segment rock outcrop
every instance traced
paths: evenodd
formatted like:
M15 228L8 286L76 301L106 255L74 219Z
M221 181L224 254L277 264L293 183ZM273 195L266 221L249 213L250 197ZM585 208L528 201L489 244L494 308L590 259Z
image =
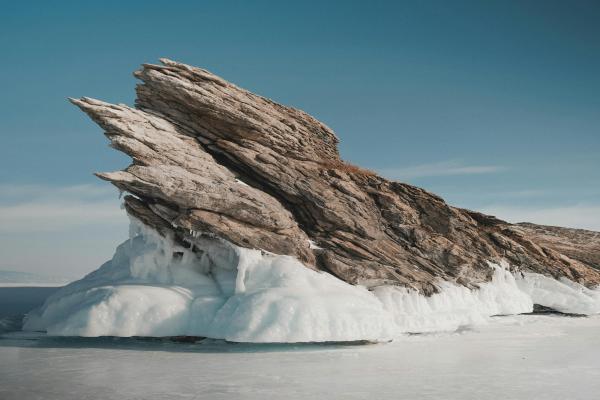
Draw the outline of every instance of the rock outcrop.
M537 243L546 247L551 248L571 258L579 261L593 268L600 270L600 232L581 229L566 228L562 227L540 225L529 223L520 223L515 225L515 228L531 238Z
M96 174L127 193L125 204L127 212L160 232L192 247L198 234L219 236L239 246L294 256L310 268L328 271L346 282L370 287L385 284L405 285L428 293L436 292L435 281L439 278L471 287L490 279L492 272L487 262L505 260L515 268L568 279L590 286L600 284L600 272L578 254L541 238L536 230L510 224L490 216L450 206L437 196L414 186L388 180L342 161L337 150L338 139L330 128L302 111L281 105L242 89L202 69L164 59L161 66L146 64L134 74L140 80L135 108L84 98L71 100L103 128L113 147L130 155L134 162L123 171Z

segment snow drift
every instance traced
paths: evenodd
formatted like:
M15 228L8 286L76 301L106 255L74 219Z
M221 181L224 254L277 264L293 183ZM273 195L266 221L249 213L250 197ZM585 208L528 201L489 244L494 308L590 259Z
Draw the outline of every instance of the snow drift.
M276 255L257 250L241 248L221 239L203 235L194 235L195 252L174 243L136 221L132 221L131 238L118 247L113 258L96 271L60 290L50 297L41 308L30 313L25 320L24 329L44 331L52 335L103 336L200 336L240 342L279 342L368 341L385 341L407 332L426 332L455 330L463 326L484 323L490 315L530 313L535 302L561 311L588 314L600 312L600 291L592 290L566 280L559 281L537 274L526 273L513 276L505 266L489 266L495 269L493 279L475 290L441 281L439 293L426 297L413 290L389 286L378 287L370 291L360 286L350 285L327 273L310 270L293 257Z

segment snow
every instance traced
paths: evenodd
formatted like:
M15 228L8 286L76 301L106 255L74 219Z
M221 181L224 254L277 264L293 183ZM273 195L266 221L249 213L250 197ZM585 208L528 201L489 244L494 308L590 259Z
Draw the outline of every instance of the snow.
M566 312L592 314L600 311L600 291L587 289L573 282L561 281L530 273L513 275L506 265L489 265L494 269L493 280L473 290L447 282L439 282L440 293L427 297L411 289L383 286L370 291L360 286L352 286L326 273L311 270L292 257L237 247L221 239L190 231L190 240L198 251L193 251L159 235L139 222L133 221L130 239L118 247L113 259L91 274L61 289L49 298L42 307L30 313L25 320L24 329L62 336L199 336L238 342L271 343L279 342L388 341L408 332L428 332L451 331L489 322L490 316L531 312L534 302Z
M239 248L221 240L192 233L196 246L205 250L201 257L139 224L134 224L131 239L119 246L113 259L83 279L67 286L49 298L42 308L27 315L24 330L43 330L53 335L101 336L175 336L180 335L203 336L242 342L302 342L325 341L385 340L391 338L392 322L380 301L363 287L349 285L328 274L310 270L292 257L267 254L258 250Z
M456 333L415 335L403 337L391 343L359 346L311 345L234 344L215 341L205 341L193 344L171 342L167 340L140 340L125 338L62 338L30 333L0 334L0 399L90 400L167 399L181 400L204 399L290 399L377 399L381 400L414 399L477 400L516 399L572 400L597 398L600 391L600 317L576 318L549 316L519 315L492 318L488 324Z
M375 295L379 298L393 317L399 333L406 332L428 332L453 331L468 326L486 323L489 316L527 313L533 311L533 304L532 299L518 288L514 277L508 270L503 267L491 265L494 270L492 281L481 285L479 290L473 290L446 282L440 282L440 292L427 297L409 289L389 286L379 287L374 290Z
M583 314L587 315L600 313L600 290L592 290L569 280L565 278L558 280L553 279L544 275L529 273L524 273L521 275L517 275L518 288L528 295L534 303L543 305L565 313Z

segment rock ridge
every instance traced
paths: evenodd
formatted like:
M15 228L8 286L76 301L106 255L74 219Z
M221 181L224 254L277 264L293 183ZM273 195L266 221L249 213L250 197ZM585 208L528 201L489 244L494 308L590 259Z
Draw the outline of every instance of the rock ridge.
M428 293L436 292L439 279L472 287L489 280L493 272L487 263L506 261L514 268L572 280L588 286L600 285L600 272L583 259L541 238L531 230L476 212L450 206L439 197L409 184L387 180L371 172L344 162L337 151L338 138L331 129L306 113L244 90L205 70L162 58L161 65L145 64L134 74L139 80L135 107L111 104L90 98L70 99L102 128L114 148L132 157L132 164L122 171L98 173L99 177L130 194L124 199L127 212L164 235L170 236L192 248L198 234L215 235L240 246L296 257L310 268L326 271L349 283L370 287L386 284L403 285Z

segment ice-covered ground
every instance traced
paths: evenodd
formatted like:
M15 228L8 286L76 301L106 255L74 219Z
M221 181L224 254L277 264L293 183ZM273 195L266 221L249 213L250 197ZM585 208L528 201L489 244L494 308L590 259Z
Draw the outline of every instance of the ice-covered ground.
M600 312L600 292L566 280L558 281L538 274L509 272L506 266L491 266L494 270L493 280L473 290L447 282L439 282L440 292L428 298L413 290L395 287L378 287L371 291L359 286L348 285L329 274L308 269L296 259L238 247L219 239L191 232L188 246L179 246L134 220L131 239L119 246L112 260L84 278L61 289L49 298L45 305L28 316L24 328L31 331L45 331L52 335L75 336L200 336L239 342L267 343L272 342L387 341L408 332L429 332L450 331L487 322L490 316L531 312L534 303L570 313L593 314ZM188 248L192 245L201 250L193 252Z
M371 291L346 284L329 275L309 270L293 259L236 248L215 239L196 238L206 253L200 257L142 229L116 251L115 257L96 272L55 292L39 310L29 315L26 328L46 330L51 334L18 331L24 307L40 303L54 288L4 288L0 290L11 302L0 308L0 400L27 399L64 400L77 399L304 399L308 398L351 399L596 399L600 389L600 316L582 317L516 315L493 317L489 315L528 312L536 302L566 312L596 314L600 309L600 292L566 281L558 281L536 274L513 274L497 266L493 281L474 291L443 282L440 293L427 298L407 289L383 287ZM394 337L394 342L367 345L315 344L238 344L207 339L196 343L180 343L167 339L103 337L66 337L61 335L169 336L185 334L219 337L241 341L380 340ZM431 332L413 336L405 332ZM446 330L454 333L431 333Z
M404 336L391 343L359 346L307 345L260 345L224 343L188 344L120 338L71 338L19 333L0 336L0 398L4 400L29 399L61 400L196 399L444 399L478 400L491 399L590 399L597 399L600 392L600 317L578 318L551 316L508 316L493 318L491 323L458 333Z

